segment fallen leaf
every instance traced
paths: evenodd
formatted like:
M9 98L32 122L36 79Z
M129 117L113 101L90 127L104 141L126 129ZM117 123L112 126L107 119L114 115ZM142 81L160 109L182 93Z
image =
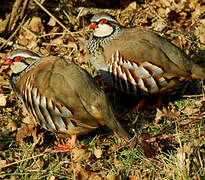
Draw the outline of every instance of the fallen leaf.
M12 180L19 180L19 176L17 175L11 175L9 179Z
M158 11L157 9L159 16L162 16L166 14L166 9L161 7L159 7Z
M32 31L38 34L42 34L40 33L44 32L44 27L42 23L42 21L40 17L34 16L30 22L29 25Z
M117 160L117 158L115 154L114 161L113 162L116 169L118 169L121 165L121 164L119 160Z
M130 3L126 9L127 10L135 10L137 6L137 3L135 2L131 2L133 3Z
M7 102L6 99L8 97L3 94L0 94L0 105L1 107L5 107Z
M94 150L94 154L96 157L97 158L101 158L102 154L102 150L101 149L97 149L95 146Z
M55 180L55 176L53 175L52 175L48 177L48 180Z
M177 149L177 154L176 156L177 160L176 164L179 169L183 172L187 171L186 170L186 168L188 164L187 165L188 158L187 154L190 154L192 151L190 145L187 145L185 142L185 144Z
M138 179L137 176L129 176L129 180L137 180Z
M11 132L15 131L17 128L17 123L12 120L9 120L8 124L7 125L7 129Z
M0 22L0 34L4 33L6 29L10 18L10 14L7 14L6 17L6 19Z
M182 110L183 113L189 115L195 114L199 112L199 108L194 108L193 105L189 105L187 106L186 106L184 110Z
M89 178L87 179L90 180L102 180L102 177L100 176L96 173L89 173L91 174Z
M159 123L159 122L163 116L165 114L159 109L157 109L156 115L154 121L155 124Z
M53 44L59 45L64 44L64 41L62 36L57 38L56 38L51 41L52 45Z
M51 17L49 20L49 22L47 24L50 26L54 27L56 24L56 23L55 19Z
M17 128L17 132L16 137L17 141L22 142L24 138L25 138L32 135L32 133L31 129L29 129L28 125L24 123L22 123L20 128Z
M85 160L89 159L90 155L91 157L91 152L90 152L85 148L86 149L81 148L77 148L77 147L73 149L72 150L72 157L73 161Z
M5 166L6 164L6 160L0 160L0 173L1 171L1 167Z
M165 24L163 20L160 19L158 20L154 23L153 24L154 30L160 32L164 31L162 30L165 29L167 25Z
M72 165L74 166L73 170L74 175L75 173L75 178L78 179L84 179L88 180L89 176L90 176L90 172L86 171L82 166L80 162L78 162Z
M78 47L76 43L74 42L69 42L67 46L69 46L67 47L73 49L78 50Z

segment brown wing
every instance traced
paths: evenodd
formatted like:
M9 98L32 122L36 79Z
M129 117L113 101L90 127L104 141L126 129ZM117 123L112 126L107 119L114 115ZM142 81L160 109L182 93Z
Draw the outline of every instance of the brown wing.
M110 47L106 49L105 53L107 57L111 55L118 50L120 54L129 60L138 63L139 65L145 62L151 62L157 66L163 68L165 76L169 78L176 77L182 77L180 76L186 77L190 76L190 68L191 62L185 54L178 48L156 34L152 32L142 30L138 30L135 28L128 28L123 31L125 32L118 38L120 39L113 40L112 45L112 51Z
M97 85L91 76L86 71L74 64L64 59L53 57L48 58L44 58L30 71L28 71L26 75L21 77L21 83L26 84L21 94L25 103L25 104L32 114L39 122L46 129L68 134L84 134L96 128L100 125L106 125L111 129L127 139L131 136L127 133L116 119L113 113L112 108L104 93Z
M23 77L21 81L26 82L22 94L25 104L35 118L47 129L55 131L59 131L64 133L73 134L84 134L99 126L98 120L88 111L82 102L79 92L84 90L87 95L85 101L91 101L90 98L89 93L95 94L96 89L94 89L89 85L90 83L86 76L88 75L83 71L79 71L78 67L72 63L59 58L51 57L49 58L45 58ZM88 80L84 84L84 80Z

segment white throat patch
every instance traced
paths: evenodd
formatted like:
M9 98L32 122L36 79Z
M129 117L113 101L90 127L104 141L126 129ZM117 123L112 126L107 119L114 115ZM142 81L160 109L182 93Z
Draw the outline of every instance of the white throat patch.
M101 25L103 24L98 24L98 26L94 31L94 35L97 37L102 37L109 36L111 33L112 35L113 29L110 25L106 24Z
M10 67L14 74L15 73L16 74L24 70L27 66L25 63L21 62L13 62L14 64L10 66Z

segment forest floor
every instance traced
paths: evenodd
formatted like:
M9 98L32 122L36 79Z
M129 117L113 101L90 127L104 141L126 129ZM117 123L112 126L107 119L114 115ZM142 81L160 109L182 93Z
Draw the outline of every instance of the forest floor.
M25 115L25 110L19 100L15 98L9 84L10 71L7 66L3 65L9 53L14 49L20 48L29 49L43 56L54 55L68 58L85 69L95 78L96 72L90 64L86 54L86 44L91 33L88 27L91 17L98 12L106 12L112 14L124 26L152 30L182 49L186 54L199 63L205 62L205 3L201 0L148 0L130 1L116 0L110 1L96 0L61 0L51 1L23 0L9 1L3 0L0 9L0 141L0 179L45 179L49 180L60 179L85 179L94 180L107 179L111 180L120 179L126 180L151 179L188 179L199 180L205 179L205 98L203 81L194 81L184 82L172 93L166 95L164 107L160 109L153 108L151 109L145 108L134 114L132 110L142 97L129 96L112 89L104 87L114 106L116 113L122 124L130 133L138 138L138 145L131 149L126 143L107 128L103 127L86 135L78 137L77 145L68 153L53 153L54 140L59 139L57 135L34 126L30 117ZM28 2L28 6L23 6Z

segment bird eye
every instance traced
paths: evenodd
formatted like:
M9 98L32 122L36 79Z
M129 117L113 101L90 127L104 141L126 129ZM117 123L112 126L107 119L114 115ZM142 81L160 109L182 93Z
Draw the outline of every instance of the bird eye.
M14 58L14 61L17 62L21 61L25 58L24 57L18 56Z
M102 24L106 24L108 21L106 19L102 19L102 21L101 19L99 23Z

